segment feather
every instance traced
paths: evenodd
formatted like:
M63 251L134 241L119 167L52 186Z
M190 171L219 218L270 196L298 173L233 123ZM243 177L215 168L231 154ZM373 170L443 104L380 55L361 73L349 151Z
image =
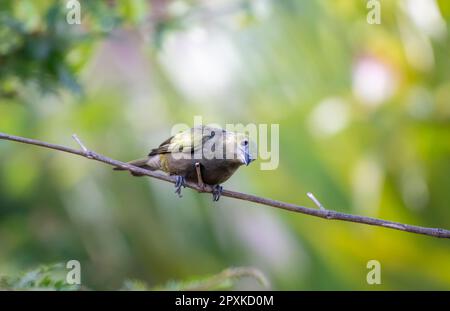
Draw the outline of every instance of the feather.
M159 145L159 147L151 150L148 156L152 156L157 154L172 153L193 153L198 150L210 139L215 136L215 132L212 128L203 126L201 127L195 127L190 130L181 132L171 137Z

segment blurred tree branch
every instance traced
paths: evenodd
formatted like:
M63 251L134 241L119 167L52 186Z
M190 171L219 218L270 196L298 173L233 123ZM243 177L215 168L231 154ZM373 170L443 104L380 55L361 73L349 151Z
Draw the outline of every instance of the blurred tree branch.
M228 197L260 204L295 212L305 214L330 220L339 220L389 228L397 230L441 238L450 238L450 230L417 226L406 224L370 217L348 214L325 209L319 201L311 194L307 194L320 209L310 208L243 193L224 189L222 195ZM121 168L138 174L147 176L172 183L176 182L175 178L171 176L165 175L141 168L116 160L107 157L92 151L85 147L85 146L75 134L73 137L80 146L81 150L74 149L69 147L53 144L37 140L1 133L0 134L0 139L18 142L42 147L73 154L108 164L112 166ZM212 187L208 185L201 186L195 183L186 182L186 186L199 192L212 192Z
M204 277L196 277L192 279L184 281L171 281L163 286L158 286L152 289L155 290L199 291L212 290L222 290L231 289L234 285L235 281L245 278L251 278L258 282L265 290L270 290L271 286L269 281L262 271L253 267L230 267L217 274ZM134 290L132 286L130 290Z

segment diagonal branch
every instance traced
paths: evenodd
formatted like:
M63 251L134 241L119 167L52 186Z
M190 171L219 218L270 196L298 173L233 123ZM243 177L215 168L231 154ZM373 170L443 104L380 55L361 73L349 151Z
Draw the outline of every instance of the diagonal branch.
M308 196L313 200L315 204L322 208L318 209L301 206L243 193L224 189L222 195L228 197L260 204L295 212L331 220L338 220L357 223L389 228L397 230L441 238L450 238L450 230L417 226L400 223L381 219L343 213L325 209L316 198L312 194ZM137 174L144 175L175 184L175 178L171 176L165 175L141 168L116 160L107 157L89 150L85 146L75 134L73 137L83 150L80 150L27 138L0 133L0 139L19 142L21 143L34 145L73 154L121 168ZM186 187L202 192L212 192L212 187L208 185L204 185L204 189L197 183L186 182Z

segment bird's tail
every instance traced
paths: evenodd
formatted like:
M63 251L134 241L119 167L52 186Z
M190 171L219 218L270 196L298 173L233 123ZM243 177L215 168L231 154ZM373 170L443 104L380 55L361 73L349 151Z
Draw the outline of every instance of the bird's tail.
M130 164L134 166L141 167L141 168L153 170L150 166L147 165L147 163L149 159L147 156L146 158L142 158L127 162L127 164ZM116 167L112 170L120 171L127 170L125 169L120 167ZM132 172L131 173L132 175L137 176L142 176L142 175Z

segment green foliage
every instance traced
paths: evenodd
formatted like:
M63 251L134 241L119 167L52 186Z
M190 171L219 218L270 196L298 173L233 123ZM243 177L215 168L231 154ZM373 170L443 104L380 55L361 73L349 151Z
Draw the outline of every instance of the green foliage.
M145 282L138 280L125 280L120 290L132 291L163 290L174 290L178 291L199 290L229 290L234 288L237 282L243 278L253 278L265 289L269 289L269 283L263 273L253 268L240 267L238 268L230 268L223 271L219 274L192 278L185 281L171 281L164 285L151 288ZM18 277L4 276L0 276L0 290L55 290L60 291L89 290L88 288L77 285L71 285L66 283L66 276L68 271L65 267L63 263L48 265L44 265L24 273Z
M66 283L66 278L67 270L61 262L53 265L43 265L30 271L23 273L21 276L15 277L0 276L0 290L56 290L60 291L71 290L80 290L80 285L70 285Z
M82 12L89 12L89 15L84 17L83 23L89 23L89 26L71 25L66 22L67 10L63 1L42 1L42 3L26 0L16 4L10 0L5 0L0 5L0 97L17 97L24 85L31 84L43 93L56 92L63 87L79 95L82 89L76 77L78 68L85 62L89 55L90 48L87 44L109 32L120 24L119 17L102 1L89 1L83 4L87 8Z
M73 70L66 60L66 56L80 38L72 32L70 25L65 22L61 6L55 4L49 7L41 21L33 25L27 25L27 20L38 13L33 10L37 10L31 2L27 2L29 6L27 14L22 20L4 11L4 6L9 4L3 3L0 12L0 39L1 43L0 50L0 68L1 92L2 96L15 96L19 90L21 84L30 82L36 84L42 90L53 90L61 85L78 93L81 89L75 79Z

